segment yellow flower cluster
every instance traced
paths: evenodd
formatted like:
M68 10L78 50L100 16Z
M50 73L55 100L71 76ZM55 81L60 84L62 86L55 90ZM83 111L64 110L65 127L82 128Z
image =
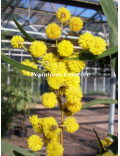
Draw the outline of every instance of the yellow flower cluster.
M58 45L58 47L57 52L58 52L60 56L65 57L66 57L70 56L73 52L73 45L70 41L65 40L61 41Z
M50 70L50 68L54 65L52 64L59 61L59 57L52 53L48 53L46 54L42 57L42 61L43 63L42 64L46 70L47 69L49 72Z
M36 131L34 132L37 132L39 135L39 131L41 128L41 132L43 135L43 140L45 145L47 149L47 155L50 156L61 156L63 153L63 148L61 144L60 145L59 135L61 131L61 130L58 125L58 124L54 118L52 117L38 118L38 116L36 115L32 115L34 116L30 117L30 122L32 125L33 127L33 131L35 126L36 127ZM38 138L40 137L36 135L33 135L28 138L28 146L31 150L36 151L40 150L42 148L43 144L42 139Z
M41 149L43 145L42 139L40 139L40 137L36 135L33 135L29 137L28 140L28 147L33 151L37 151Z
M59 21L63 23L68 21L70 19L71 15L71 14L68 9L67 9L63 7L61 8L59 8L56 14L57 17Z
M82 47L84 49L89 49L90 53L92 53L94 55L99 55L103 53L106 49L107 44L106 44L105 40L100 37L94 37L92 34L88 33L84 33L84 34L80 36L78 42L80 47Z
M82 29L83 27L83 22L80 17L72 17L70 20L70 25L69 23L71 31L75 31L76 32Z
M37 65L33 62L31 62L27 59L25 59L25 60L21 62L23 64L30 67L37 69ZM30 77L33 76L33 72L30 72L25 70L21 70L23 75Z
M29 49L30 53L35 57L39 57L43 56L46 52L47 51L47 47L44 42L40 41L35 41L33 42L32 43L32 44Z
M55 94L53 93L55 92L50 92L52 93L44 93L42 97L42 104L47 108L54 108L57 103L57 98Z
M65 73L67 73L67 69L64 63L62 62L58 62L54 63L51 67L51 71L50 69L51 76L49 77L47 77L47 81L50 87L54 89L58 89L64 85L64 79L65 81L64 74Z
M49 23L46 29L46 32L47 36L51 39L57 39L61 34L61 28L55 23L51 23L50 25Z
M62 145L55 141L54 141L50 143L49 143L47 147L47 155L50 156L62 156L63 152L63 148Z
M21 48L22 47L24 43L24 39L20 36L14 35L16 36L13 36L11 40L11 44L13 47L14 48Z
M64 122L65 130L66 132L73 133L79 129L79 125L76 121L76 118L74 117L69 117L67 118L66 118Z

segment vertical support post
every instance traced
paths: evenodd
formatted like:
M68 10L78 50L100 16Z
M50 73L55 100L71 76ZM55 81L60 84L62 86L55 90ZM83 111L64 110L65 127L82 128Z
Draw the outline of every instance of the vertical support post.
M115 108L115 104L110 104L109 117L109 127L108 132L109 134L113 134L114 132L114 120ZM116 78L115 73L113 67L111 67L111 98L114 99L115 99L116 95Z
M83 93L84 88L83 87L83 77L84 73L82 69L81 74L81 78L80 76L81 80L80 83L82 85L80 85Z
M94 92L96 92L96 81L97 83L96 76L97 70L98 69L94 68L95 72L94 83Z
M85 95L87 92L87 76L85 76L85 80L84 91ZM85 73L87 73L87 66L85 69Z
M106 80L105 79L105 75L103 75L103 94L105 91L105 87L106 89L105 84Z

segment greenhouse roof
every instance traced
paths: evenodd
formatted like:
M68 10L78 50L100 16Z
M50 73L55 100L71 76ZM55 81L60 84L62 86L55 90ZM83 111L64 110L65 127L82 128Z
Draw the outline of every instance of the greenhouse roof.
M56 17L56 13L58 8L63 7L65 7L71 11L72 16L78 16L82 18L84 22L84 27L81 32L89 31L96 35L99 35L107 39L108 37L108 33L109 31L105 16L104 15L102 11L102 9L100 5L99 0L48 0L2 0L1 5L2 3L2 31L8 31L5 33L8 38L14 35L19 34L20 34L14 22L13 23L13 18L14 16L17 20L26 31L32 36L39 39L48 40L48 39L45 33L45 28L48 24L49 23L55 22L59 24L59 22ZM70 34L69 32L69 28L70 27L66 26L63 30L63 34L62 35L66 36L70 35L75 36L75 34ZM117 0L114 1L117 7L118 2Z

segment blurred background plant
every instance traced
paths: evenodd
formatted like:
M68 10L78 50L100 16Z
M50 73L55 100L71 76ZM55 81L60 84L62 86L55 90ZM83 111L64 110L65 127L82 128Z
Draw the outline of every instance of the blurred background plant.
M5 130L9 130L14 128L15 123L16 119L22 129L23 129L25 128L24 123L26 114L27 116L30 112L30 106L31 102L35 103L37 100L39 96L39 91L38 87L31 87L34 81L34 86L37 81L39 80L34 77L29 79L21 74L20 70L15 69L17 68L12 68L12 71L8 73L8 68L6 64L2 64L1 77L1 90L2 94L1 99L1 106L2 124L2 135L6 134L5 133ZM22 115L22 117L19 116Z

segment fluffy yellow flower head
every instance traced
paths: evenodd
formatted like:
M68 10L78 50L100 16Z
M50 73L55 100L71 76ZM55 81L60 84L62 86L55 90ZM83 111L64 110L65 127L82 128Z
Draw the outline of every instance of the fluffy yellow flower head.
M31 62L27 59L25 59L25 60L21 62L23 64L30 67L37 69L37 65L33 62ZM33 72L30 72L25 70L21 70L23 75L28 76L33 76Z
M67 109L66 104L67 102L63 104L63 108L64 114L67 116L71 116L75 114L73 113Z
M74 103L66 102L65 104L67 108L70 112L74 114L75 113L79 112L81 110L82 106L81 102L80 101L76 103Z
M70 20L70 27L71 31L75 31L76 32L82 29L83 27L83 22L80 17L72 17Z
M69 87L65 90L65 92L66 98L68 102L73 103L79 103L81 99L83 96L81 89L79 86L71 86Z
M49 143L47 147L47 156L62 156L63 152L63 148L61 144L55 141L52 141L54 142Z
M16 36L18 35L14 36L13 36L11 40L11 44L13 47L14 48L21 48L22 47L24 43L24 39L20 36Z
M48 53L44 55L42 59L43 65L48 71L49 71L51 67L54 62L58 62L59 61L59 57L52 53Z
M65 127L65 131L71 133L73 133L79 129L79 125L76 121L76 118L74 117L69 117L65 119L64 123Z
M69 60L67 63L68 67L71 72L79 73L84 69L85 65L86 65L84 60ZM75 55L73 55L68 58L71 58L78 57Z
M55 94L53 93L55 92L50 92L52 93L44 93L42 97L42 104L47 108L54 108L58 101L57 102L57 98Z
M65 86L79 86L80 82L80 76L75 75L75 73L66 73L65 76Z
M90 43L94 41L94 36L91 34L86 32L86 34L85 32L82 36L81 34L78 40L79 46L83 48L84 49L89 49L89 44L92 44Z
M32 44L29 49L29 50L34 57L39 57L43 56L46 52L47 51L47 47L43 41L36 41L32 42Z
M73 45L70 41L65 40L61 41L58 45L58 47L57 52L58 52L60 56L65 57L66 57L70 56L73 52Z
M59 135L61 130L62 129L58 128L58 125L56 121L53 117L48 117L44 118L44 120L42 126L43 124L43 132L45 136L45 137L49 138L53 138L57 136L55 135Z
M39 120L37 115L32 115L34 116L30 117L29 116L30 122L32 125L36 125L38 123L38 119Z
M42 133L42 128L43 118L38 118L38 116L36 115L31 116L33 117L29 117L30 121L31 125L32 124L34 132L39 134Z
M94 37L94 41L92 41L89 45L89 49L90 53L92 53L94 55L99 55L103 53L106 49L107 44L106 44L105 40L100 37Z
M63 7L59 8L56 14L57 17L59 21L63 22L62 23L66 22L70 19L71 15L71 14L68 9L67 9Z
M57 39L61 34L61 28L55 23L51 23L53 24L48 24L47 29L46 27L46 32L47 36L51 39Z
M47 77L47 81L50 87L54 89L59 89L63 84L64 86L65 77L64 79L64 74L68 72L66 67L64 63L62 62L55 62L51 67L50 71L52 75L49 77Z
M37 151L41 149L43 145L42 139L40 139L40 137L36 135L33 135L28 138L28 142L27 143L29 148L33 151Z

